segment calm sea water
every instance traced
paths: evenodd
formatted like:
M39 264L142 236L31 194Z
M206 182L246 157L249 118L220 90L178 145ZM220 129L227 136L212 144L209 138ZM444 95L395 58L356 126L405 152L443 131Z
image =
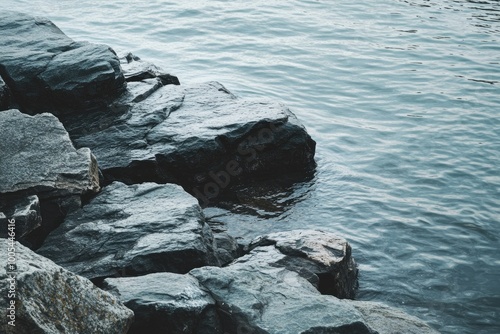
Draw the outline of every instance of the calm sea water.
M241 200L236 218L228 216L223 209L207 209L207 215L230 221L230 227L249 237L262 232L308 227L336 231L351 242L361 273L358 299L383 301L424 319L443 333L500 333L500 1L369 0L360 2L342 0L206 1L108 1L2 0L0 6L49 17L74 39L108 44L118 50L131 51L179 76L182 83L217 80L239 96L266 97L286 102L303 122L318 144L317 156L318 168L313 178L278 193L264 189Z

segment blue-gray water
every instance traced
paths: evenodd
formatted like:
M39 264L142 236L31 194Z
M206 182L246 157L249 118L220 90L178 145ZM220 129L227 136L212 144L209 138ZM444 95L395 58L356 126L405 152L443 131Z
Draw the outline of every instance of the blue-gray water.
M108 44L116 49L130 51L178 75L182 83L217 80L239 96L263 96L286 102L303 122L317 143L317 171L313 180L295 186L291 191L268 198L249 200L235 223L249 236L260 232L308 227L337 231L351 241L361 273L358 299L383 301L424 319L443 333L500 333L500 95L500 1L368 0L359 2L343 0L203 1L108 1L2 0L0 6L49 17L74 39ZM218 214L212 208L207 214Z

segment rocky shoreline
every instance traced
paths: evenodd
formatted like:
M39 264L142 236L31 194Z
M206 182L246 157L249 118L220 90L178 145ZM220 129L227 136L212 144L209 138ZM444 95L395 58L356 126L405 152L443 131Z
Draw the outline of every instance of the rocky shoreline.
M1 47L0 68L0 217L2 254L14 253L16 267L0 266L1 306L5 313L0 328L5 333L318 333L437 333L422 321L383 304L353 300L357 287L358 271L347 240L328 232L311 230L300 230L267 234L242 245L221 226L205 219L202 209L243 182L269 180L278 175L289 175L300 182L314 167L315 142L292 112L284 105L270 101L240 99L216 81L186 87L174 76L132 54L118 56L110 47L73 41L48 20L14 12L0 13ZM7 226L15 224L15 244ZM8 297L11 286L15 288L15 298Z

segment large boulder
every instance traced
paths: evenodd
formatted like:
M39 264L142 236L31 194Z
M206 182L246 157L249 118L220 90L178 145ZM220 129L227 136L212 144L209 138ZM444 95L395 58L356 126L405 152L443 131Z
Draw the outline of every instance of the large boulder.
M88 280L72 273L58 266L51 261L33 252L19 243L14 243L17 270L6 271L6 266L0 266L0 280L2 295L0 299L0 306L2 310L2 320L0 324L0 332L21 334L36 333L70 333L91 334L100 333L119 334L126 333L133 319L133 312L128 309L111 294L96 287ZM0 253L6 256L9 242L5 239L0 239ZM16 296L8 297L12 290ZM14 309L10 310L12 303L15 299ZM9 325L8 321L15 321Z
M138 85L126 100L121 100L113 107L121 113L111 120L102 114L91 114L63 120L77 147L90 147L96 156L107 181L119 180L129 184L147 181L179 183L198 198L202 204L206 204L220 193L243 179L247 180L265 175L282 174L304 171L314 164L315 143L291 111L285 106L278 103L238 98L216 81L187 87L171 85L159 86L157 79L148 79L135 83Z
M198 279L201 285L208 290L217 303L223 330L229 333L266 333L279 334L302 333L312 334L335 333L374 333L365 323L361 313L352 306L348 300L341 300L334 297L320 294L307 280L301 277L295 272L282 268L277 268L264 265L251 265L244 263L237 263L223 268L211 267L205 267L192 270L190 274Z
M134 311L135 317L134 322L127 334L156 333L183 334L222 334L216 311L215 302L208 292L204 290L192 276L169 273L156 273L138 277L109 278L104 281L104 288L118 297L126 306Z
M351 247L345 239L329 232L314 230L293 230L295 231L279 232L273 233L256 238L249 244L250 253L235 261L243 263L263 263L275 267L283 267L298 273L318 288L321 293L334 295L339 298L354 298L357 286L357 276L358 272L354 260L351 256Z
M59 224L67 212L77 209L80 205L82 196L97 192L99 188L99 180L97 163L89 148L75 149L64 127L56 117L49 113L30 116L22 113L17 110L12 109L0 112L0 151L2 155L0 162L0 191L2 207L10 206L17 201L22 202L26 196L37 195L40 200L42 219L42 230L38 234L45 235Z
M100 279L113 276L129 276L168 271L168 272L185 273L196 267L220 264L215 255L213 238L210 228L205 222L201 209L195 198L188 194L179 186L171 184L160 185L152 183L147 183L129 186L116 182L108 186L89 203L79 210L69 215L61 226L50 234L38 252L69 270L91 279Z
M61 114L78 110L98 109L104 107L114 98L123 92L126 86L125 79L120 67L120 62L114 51L107 46L76 42L69 38L51 22L46 19L35 17L17 12L1 10L0 15L0 45L2 49L0 56L0 74L7 83L16 102L23 111L31 113L50 112Z

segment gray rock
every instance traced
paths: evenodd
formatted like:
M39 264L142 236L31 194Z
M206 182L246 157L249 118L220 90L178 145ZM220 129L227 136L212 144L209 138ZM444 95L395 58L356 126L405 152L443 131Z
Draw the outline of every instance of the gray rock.
M0 76L0 111L2 111L8 109L10 104L10 91L8 87L2 79Z
M127 82L131 82L142 81L148 79L157 78L162 85L166 85L171 84L178 85L180 84L179 79L175 76L171 75L167 73L157 66L151 63L143 61L138 57L130 53L129 53L121 57L120 58L122 70L125 78Z
M123 92L126 86L125 80L120 67L120 62L113 50L106 46L86 43L78 43L69 38L51 22L46 19L33 17L29 15L11 11L1 11L0 16L0 45L2 49L0 56L0 74L8 85L16 101L24 112L37 113L48 111L58 114L70 112L77 110L100 109L105 106L114 98Z
M36 333L79 333L83 334L106 333L112 334L126 333L132 321L133 313L122 304L112 295L95 287L89 280L74 274L56 265L51 261L34 253L17 242L15 247L17 270L15 290L16 298L15 307L15 333L21 334ZM0 332L9 333L14 327L8 325L7 320L12 321L4 314L11 302L7 298L11 283L13 274L2 265L0 269L0 283L2 291L2 297L0 301L3 316L0 325ZM7 254L7 247L8 243L6 239L0 239L0 254Z
M420 319L409 315L399 310L380 303L360 301L352 301L352 305L361 312L367 324L372 328L382 334L398 334L402 333L407 334L437 334L440 333L430 327Z
M228 92L221 84L213 82L187 87L171 85L163 86L150 93L158 83L140 81L134 89L136 93L113 107L117 110L125 111L112 121L103 120L103 116L93 114L76 119L68 118L63 120L77 147L90 147L97 157L107 181L119 180L129 184L147 181L180 183L204 204L238 181L264 175L283 174L301 171L314 165L315 143L293 114L283 105L276 103L241 99ZM147 99L139 98L147 92Z
M0 233L0 237L8 237L8 232L7 228L9 220L14 219L15 223L15 232L16 240L20 240L34 230L41 226L42 219L40 209L40 204L39 199L35 194L12 202L0 202L0 225L1 229Z
M337 333L375 333L365 324L361 313L354 308L348 300L341 300L331 296L322 295L306 280L296 273L286 269L260 265L255 266L244 263L236 263L223 268L207 267L192 270L190 274L198 279L201 285L208 289L212 297L216 300L224 331L230 333L262 333L285 334L306 333L310 334Z
M180 186L169 184L161 185L149 183L128 186L117 182L108 186L89 203L80 210L69 215L61 226L50 234L38 252L69 270L91 279L119 276L138 275L164 271L184 273L196 267L219 264L214 251L213 237L209 227L205 222L201 209L195 198L185 192Z
M127 334L141 333L198 334L213 334L222 333L216 312L215 301L205 290L201 288L197 280L190 276L171 273L156 273L138 277L118 278L109 278L104 281L104 288L118 297L126 306L134 311L135 321Z
M0 111L0 151L2 155L0 162L0 187L1 203L11 202L22 201L26 196L37 195L40 201L42 219L42 228L36 231L37 236L33 242L37 243L61 222L66 213L79 207L81 203L81 197L99 191L98 169L96 160L88 148L75 149L65 129L58 119L51 114L43 114L31 116L22 113L17 110Z
M99 188L97 162L88 148L75 149L65 129L55 116L51 114L44 114L33 116L26 115L16 110L8 110L0 113L0 151L2 155L0 162L0 193L6 196L37 194L41 198L66 196L75 194L82 195L88 192L96 192Z
M237 242L227 231L225 224L221 223L207 221L213 233L216 246L217 255L221 262L221 265L225 265L231 262L242 254L242 252Z
M354 260L351 256L351 248L346 240L332 233L314 230L296 230L292 231L272 233L255 239L249 244L250 254L237 260L236 262L257 263L265 263L274 267L280 267L295 271L315 285L321 293L334 295L339 298L354 298L357 286L357 276L358 272Z

